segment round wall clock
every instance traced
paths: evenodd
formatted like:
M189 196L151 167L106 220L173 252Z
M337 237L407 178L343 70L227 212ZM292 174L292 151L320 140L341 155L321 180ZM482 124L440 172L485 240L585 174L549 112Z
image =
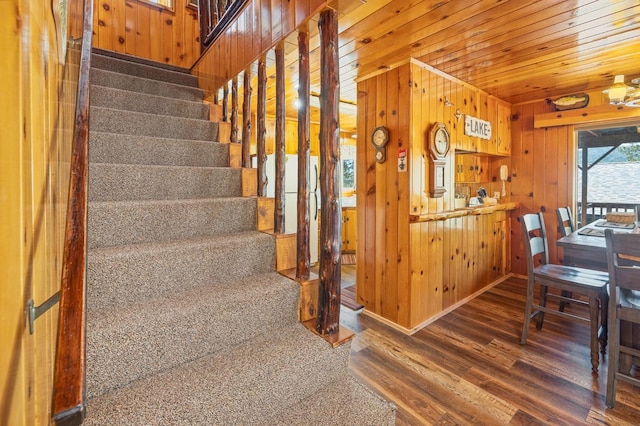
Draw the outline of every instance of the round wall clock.
M372 133L371 142L374 147L376 151L375 156L377 163L383 163L386 159L386 146L389 140L389 132L387 128L383 126L378 126L380 127L376 127Z

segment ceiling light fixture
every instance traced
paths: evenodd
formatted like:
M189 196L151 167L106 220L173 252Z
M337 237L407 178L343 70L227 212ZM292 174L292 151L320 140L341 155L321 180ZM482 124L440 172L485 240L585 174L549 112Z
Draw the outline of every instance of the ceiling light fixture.
M627 86L624 82L624 75L616 75L614 79L614 84L610 88L603 91L603 93L608 94L609 98L609 103L613 105L625 105L631 107L640 107L640 78L633 79L632 82L635 86Z

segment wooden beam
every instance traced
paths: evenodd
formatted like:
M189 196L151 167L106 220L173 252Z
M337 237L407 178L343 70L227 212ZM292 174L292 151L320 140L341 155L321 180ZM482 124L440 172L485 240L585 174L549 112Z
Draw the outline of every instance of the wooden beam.
M257 105L257 109L256 113L257 117L257 174L257 190L258 196L262 197L266 196L266 187L267 181L265 164L266 162L266 104L266 54L260 56L258 63L258 82Z
M549 113L537 114L534 117L534 128L540 128L566 125L603 123L617 121L622 119L635 118L640 117L640 108L627 107L622 105L603 105L599 106L571 110L559 111Z
M238 143L238 79L235 75L232 80L231 89L231 113L230 118L231 126L230 143Z
M274 233L284 233L285 229L285 134L285 86L284 82L285 80L284 51L283 44L279 43L274 50L276 66L276 101L275 156L275 199L274 222Z
M309 52L309 30L301 30L298 34L299 68L298 107L298 187L297 210L297 248L296 277L305 280L309 278L310 270L310 216L308 199L310 194L309 188L310 182L310 79Z
M249 168L251 167L250 149L251 141L251 129L252 125L251 120L251 97L252 93L251 80L251 75L250 66L244 70L243 91L243 121L242 144L242 167Z
M340 163L339 138L339 92L338 35L337 12L333 10L325 10L320 14L319 25L321 44L320 48L321 60L320 77L321 85L320 106L321 110L320 131L321 204L320 257L319 273L320 277L318 317L316 327L318 334L331 336L339 332L341 273L341 208L339 179Z

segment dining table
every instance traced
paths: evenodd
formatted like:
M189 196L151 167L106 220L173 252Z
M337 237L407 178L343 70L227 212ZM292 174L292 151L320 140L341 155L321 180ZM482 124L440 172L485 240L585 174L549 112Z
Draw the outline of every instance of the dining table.
M557 240L557 246L563 249L564 265L576 266L604 271L608 271L606 251L606 244L604 236L604 230L608 228L612 229L616 232L635 233L640 233L640 228L636 227L634 223L625 223L609 222L604 219L599 219L576 230L570 234Z
M599 219L576 230L570 234L557 240L557 246L563 249L564 264L566 265L608 271L606 244L603 231L608 228L615 232L636 233L640 234L640 227L633 223L625 223L609 222L604 219ZM627 344L631 341L633 347L640 349L640 327L622 322L621 327L621 342ZM631 364L640 365L640 359L633 360L628 357L621 357L621 369L629 369ZM630 300L636 300L640 309L640 294L631 296Z

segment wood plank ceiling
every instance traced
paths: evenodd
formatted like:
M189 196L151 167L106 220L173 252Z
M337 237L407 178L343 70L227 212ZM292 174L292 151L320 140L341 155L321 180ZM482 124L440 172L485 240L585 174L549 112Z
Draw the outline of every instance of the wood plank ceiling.
M640 1L632 0L335 0L330 5L339 12L339 43L341 90L341 127L346 133L355 131L356 80L413 57L512 104L605 88L611 85L615 74L625 74L627 83L640 76ZM291 34L285 42L287 116L296 117L294 102L297 97L297 34ZM317 19L313 19L309 24L310 40L311 91L319 94L319 70L320 58ZM273 51L268 53L268 113L274 114L275 71ZM312 106L312 121L319 121L319 110Z

